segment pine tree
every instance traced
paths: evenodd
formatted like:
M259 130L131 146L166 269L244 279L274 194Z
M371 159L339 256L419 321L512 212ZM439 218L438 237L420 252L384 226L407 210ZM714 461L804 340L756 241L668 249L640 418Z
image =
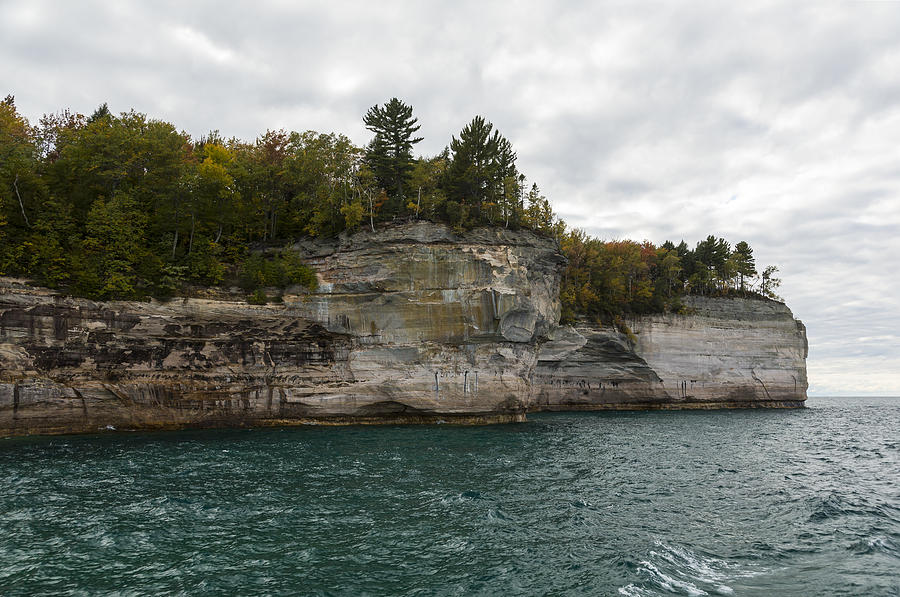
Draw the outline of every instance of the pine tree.
M745 288L745 277L750 277L756 275L755 260L752 249L746 241L740 241L735 245L732 257L735 272L739 277L739 287L742 292Z
M506 226L512 215L514 222L518 217L520 183L515 165L516 155L509 141L493 128L493 124L478 115L462 129L458 139L453 136L450 146L452 157L447 178L448 196L461 204L470 206L475 223L493 223L494 207L499 206Z
M96 109L88 119L89 124L111 116L111 112L109 109L107 102L104 102Z
M695 275L699 274L694 282L699 287L704 289L708 292L715 290L718 285L723 285L729 278L727 265L731 250L730 244L723 238L717 238L710 234L705 240L698 243L694 251L694 255L697 263L703 266L696 271Z
M413 167L412 146L422 141L422 137L413 137L414 133L420 128L412 114L413 108L394 97L382 106L376 105L369 109L363 118L366 128L376 134L366 150L366 159L378 182L389 194L390 200L385 210L387 215L396 215L405 203L404 199L407 186Z

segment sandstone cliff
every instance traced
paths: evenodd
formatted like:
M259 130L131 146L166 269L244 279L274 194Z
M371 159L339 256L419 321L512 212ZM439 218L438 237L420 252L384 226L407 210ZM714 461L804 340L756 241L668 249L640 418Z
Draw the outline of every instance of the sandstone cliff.
M0 435L198 426L277 425L302 422L477 422L522 420L527 410L618 407L800 405L805 398L805 333L783 304L761 301L692 299L693 315L645 317L632 322L633 339L607 329L559 327L558 283L563 260L552 241L526 232L478 230L458 235L443 226L421 223L295 247L317 271L321 283L316 293L288 292L280 305L251 306L238 297L181 298L166 302L96 302L65 297L12 280L0 280Z
M533 379L534 407L552 410L627 408L802 407L807 391L806 367L807 347L805 328L783 303L753 299L686 296L682 298L689 314L641 316L629 320L631 337L613 329L587 325L555 329L540 349Z

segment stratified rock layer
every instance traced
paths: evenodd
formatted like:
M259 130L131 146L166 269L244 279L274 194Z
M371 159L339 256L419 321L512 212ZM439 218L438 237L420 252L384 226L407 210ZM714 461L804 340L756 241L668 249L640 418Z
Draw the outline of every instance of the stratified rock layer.
M419 223L318 243L302 243L295 247L318 272L320 286L316 293L286 293L283 304L253 306L235 298L181 298L166 302L96 302L62 296L12 280L0 280L0 434L89 432L106 429L146 429L310 423L479 422L522 421L527 410L693 406L795 406L806 398L804 329L779 302L691 298L692 315L647 317L632 321L633 339L607 329L558 327L558 284L563 261L553 241L525 232L485 229L458 235L443 226Z
M540 350L534 376L535 407L550 410L568 410L626 408L648 408L789 407L802 406L807 390L806 366L807 348L805 328L783 303L754 299L732 298L711 298L690 296L683 299L689 314L643 316L629 320L630 336L607 327L583 326L555 329Z

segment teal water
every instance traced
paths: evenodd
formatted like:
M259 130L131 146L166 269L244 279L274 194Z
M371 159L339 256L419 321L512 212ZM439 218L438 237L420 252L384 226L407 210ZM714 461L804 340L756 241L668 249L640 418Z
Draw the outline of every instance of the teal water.
M275 430L217 431L11 439L0 441L0 595L668 595L900 595L900 398L819 398L797 411L746 411L535 414L527 424L483 427L310 427Z

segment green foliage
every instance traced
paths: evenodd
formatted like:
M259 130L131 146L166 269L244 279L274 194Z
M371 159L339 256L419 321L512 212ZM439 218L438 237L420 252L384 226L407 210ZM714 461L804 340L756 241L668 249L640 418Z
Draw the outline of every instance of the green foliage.
M6 240L7 248L22 241L27 231L32 228L42 201L46 196L46 185L39 173L39 152L35 142L35 132L24 117L18 113L12 96L8 96L0 105L0 205L3 209L0 216L0 224L5 228L2 240Z
M502 223L507 227L511 220L514 225L518 225L522 210L520 191L521 180L515 166L516 156L509 141L493 128L492 124L479 115L461 130L459 138L453 137L450 144L451 157L445 180L446 195L449 199L469 208L460 224L467 227L486 224L493 225Z
M412 114L413 108L394 97L382 106L377 105L370 108L365 115L363 120L367 129L374 133L374 137L366 150L366 159L380 185L387 191L391 199L386 210L391 215L397 214L405 203L406 190L413 167L412 146L420 142L422 138L413 136L420 128Z
M253 254L246 259L241 266L238 278L240 287L247 291L266 287L285 288L292 285L300 285L310 291L315 291L319 285L314 271L309 266L305 265L296 253L291 251L286 251L279 254L268 257L258 254Z
M279 258L284 274L284 279L287 285L294 285L298 284L310 291L314 291L318 289L318 280L314 270L303 262L296 252L287 251L281 254Z
M207 240L199 245L188 257L186 266L181 267L187 271L189 279L206 286L218 286L224 282L227 273L225 264L221 262L222 248L217 242ZM178 266L170 266L171 269Z
M523 223L528 227L534 230L539 231L547 235L557 236L557 233L563 231L564 227L560 228L559 223L553 211L550 203L545 196L542 195L536 184L533 184L527 196L528 206L525 210L522 219Z
M717 238L711 235L704 240L698 243L693 253L694 270L689 279L693 291L699 294L712 294L725 288L725 282L731 278L730 272L728 268L728 261L731 251L729 243L722 238Z
M340 208L340 212L344 219L344 222L347 229L352 231L358 229L362 221L365 214L365 209L361 202L350 202L352 203L347 203Z
M433 158L422 158L416 161L411 175L410 186L415 192L415 196L408 199L407 210L413 217L429 219L435 221L446 220L446 210L447 194L442 184L447 176L449 159L446 151Z
M753 250L746 241L741 241L735 245L735 248L730 257L731 263L730 270L739 277L739 287L742 292L745 288L745 277L755 276L757 273L755 266L755 260L753 256Z
M161 267L160 277L156 289L157 296L167 298L176 294L183 286L187 278L188 267L184 266L170 265Z
M267 304L268 298L265 292L261 289L257 289L249 296L247 300L249 304L256 305L263 305Z
M39 218L21 246L21 263L24 271L40 284L52 288L61 288L70 282L72 267L71 256L66 246L74 235L74 229L67 205L52 198L44 203Z
M79 273L76 288L83 294L92 298L141 298L148 293L148 284L142 277L141 266L148 257L144 241L147 216L138 209L136 201L128 194L118 193L108 201L100 199L94 202L88 214L84 238L81 244L82 251L80 267L76 266Z
M668 241L657 247L647 241L640 243L632 241L603 241L587 237L582 231L576 229L562 234L560 246L568 261L561 284L560 295L562 305L561 322L572 322L581 317L611 323L619 322L621 315L661 312L685 313L680 297L686 293L753 296L752 292L744 288L745 279L756 275L752 258L752 250L744 240L737 244L734 252L730 252L729 242L709 235L691 251L683 241L677 246ZM767 268L760 280L760 296L775 298L774 290L780 282L774 275L778 268Z
M248 291L268 286L280 286L280 275L275 266L270 264L262 255L254 254L249 257L241 264L239 276L239 284L242 289Z
M775 274L779 271L777 266L772 265L765 268L761 276L760 291L763 296L776 300L780 300L780 297L774 292L781 284L781 279L776 277Z
M282 289L296 285L315 291L317 276L293 250L273 251L305 237L331 237L349 231L372 230L382 222L422 219L445 223L459 231L479 226L524 227L558 240L569 261L560 289L564 322L584 317L607 322L625 314L680 310L683 293L754 295L773 298L780 282L772 265L758 274L752 249L744 240L731 247L725 239L709 236L692 249L686 244L596 240L577 230L568 231L538 187L517 170L514 147L484 118L476 115L437 156L412 158L419 128L412 107L395 98L366 112L363 123L375 135L366 148L355 146L346 136L334 133L267 131L251 142L223 138L217 131L193 141L170 124L133 111L114 114L104 102L90 117L65 111L43 116L34 127L17 110L13 96L0 101L0 274L25 276L43 285L98 299L134 299L171 296L195 286L238 285L259 300L268 300L263 289Z

